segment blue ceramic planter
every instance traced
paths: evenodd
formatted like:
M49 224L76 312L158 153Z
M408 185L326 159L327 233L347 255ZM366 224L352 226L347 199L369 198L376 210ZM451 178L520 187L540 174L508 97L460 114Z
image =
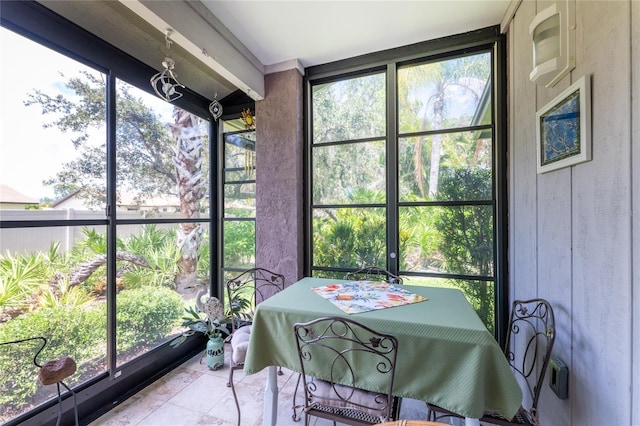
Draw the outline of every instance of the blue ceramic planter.
M210 370L218 370L224 366L224 340L220 337L211 337L207 343L206 350L207 360L207 364Z

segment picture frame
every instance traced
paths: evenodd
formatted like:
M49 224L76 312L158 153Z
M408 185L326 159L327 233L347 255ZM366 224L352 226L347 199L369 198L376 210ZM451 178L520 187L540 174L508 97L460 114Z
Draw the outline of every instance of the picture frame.
M537 157L537 173L544 173L591 160L591 108L590 75L585 75L561 93L536 113L536 134L538 150Z

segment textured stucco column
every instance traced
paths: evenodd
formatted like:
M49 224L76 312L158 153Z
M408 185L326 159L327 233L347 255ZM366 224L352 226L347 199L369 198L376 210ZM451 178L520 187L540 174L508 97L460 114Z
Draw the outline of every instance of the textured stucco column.
M287 286L302 277L303 267L303 108L303 88L302 77L296 69L265 75L265 99L256 103L256 184L256 265L285 275Z

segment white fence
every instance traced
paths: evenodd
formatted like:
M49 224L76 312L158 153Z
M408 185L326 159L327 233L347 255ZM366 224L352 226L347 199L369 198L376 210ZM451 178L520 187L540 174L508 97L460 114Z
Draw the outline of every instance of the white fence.
M102 234L106 233L106 226L56 226L48 227L10 229L4 228L0 230L0 254L13 253L20 253L47 252L52 242L58 242L60 246L59 251L64 252L73 247L74 241L83 237L83 228L93 229ZM71 209L67 210L0 210L0 221L17 221L30 220L45 221L68 220L98 220L105 219L105 213L101 211L77 210ZM150 212L132 211L117 211L117 219L139 219ZM137 233L141 225L127 225L118 227L118 237L124 237ZM153 218L180 218L180 213L156 213ZM168 229L175 228L176 224L155 224L160 229Z

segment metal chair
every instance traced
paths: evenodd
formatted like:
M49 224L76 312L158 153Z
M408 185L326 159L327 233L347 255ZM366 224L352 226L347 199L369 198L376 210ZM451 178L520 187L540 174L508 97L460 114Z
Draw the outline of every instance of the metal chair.
M303 411L305 416L305 426L309 425L310 416L314 416L344 423L351 425L372 425L392 420L395 415L392 391L395 372L398 342L394 336L377 332L351 319L340 317L324 317L309 322L295 324L294 328L299 356L304 393ZM372 389L373 384L384 387L385 392L371 392L363 389Z
M384 277L384 281L394 284L403 284L403 279L399 276L392 273L382 268L374 266L370 266L368 267L364 267L356 271L350 272L345 275L345 279L352 280L380 280L381 277Z
M62 418L62 398L60 384L72 395L73 401L75 426L79 425L76 396L75 392L65 384L62 380L68 378L76 372L76 363L72 358L64 357L54 361L48 361L41 365L37 360L37 358L47 344L46 338L41 336L34 337L0 343L0 345L20 344L28 341L41 340L42 344L33 357L33 363L38 369L38 378L43 385L56 384L57 388L58 410L58 414L56 426L59 426Z
M285 276L262 268L253 268L243 272L237 276L228 280L226 284L228 311L231 321L231 333L229 337L231 348L229 380L227 386L231 387L237 409L239 426L241 421L241 411L234 385L233 378L234 370L243 369L251 333L251 325L255 309L259 303L276 293L284 289L285 283ZM280 370L277 374L283 374Z
M494 412L485 412L480 421L486 423L502 425L539 425L538 405L540 393L545 377L555 339L555 323L554 314L551 306L545 299L531 299L513 301L507 339L505 346L505 355L514 372L521 377L526 384L531 402L530 409L525 409L522 405L513 419L507 419ZM429 420L437 420L444 417L462 417L435 405L427 404L429 411Z

